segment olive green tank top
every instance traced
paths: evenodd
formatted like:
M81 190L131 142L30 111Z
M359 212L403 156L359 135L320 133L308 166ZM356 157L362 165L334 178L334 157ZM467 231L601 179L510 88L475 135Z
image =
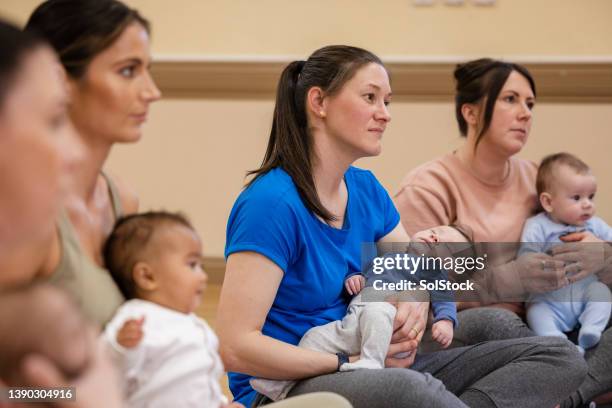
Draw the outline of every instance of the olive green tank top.
M82 250L76 233L66 211L62 210L57 223L61 249L60 262L54 273L50 277L49 282L62 288L72 295L81 309L89 320L102 326L110 320L116 310L125 300L108 271L99 266L86 254ZM115 219L119 218L123 212L117 188L113 181L102 171L102 176L106 179L112 204Z

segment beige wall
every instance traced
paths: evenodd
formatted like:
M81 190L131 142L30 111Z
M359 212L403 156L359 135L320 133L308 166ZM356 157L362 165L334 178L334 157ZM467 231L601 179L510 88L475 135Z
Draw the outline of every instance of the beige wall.
M494 7L476 7L468 0L463 7L448 7L440 0L432 7L415 7L412 0L195 0L127 0L154 23L154 50L156 54L235 55L306 55L322 45L333 43L348 43L365 47L383 56L398 55L435 56L444 55L479 56L484 54L505 55L612 55L612 23L612 0L498 0ZM1 0L0 12L22 23L40 0Z
M223 252L226 220L234 200L241 188L245 171L258 166L265 150L273 106L271 101L183 100L163 100L153 108L144 138L138 145L117 147L110 160L109 167L135 186L140 194L143 207L182 209L192 217L203 236L207 254L220 256ZM530 141L522 156L537 161L545 154L565 150L576 153L591 165L599 180L599 215L612 222L612 199L610 153L612 149L612 104L541 104L536 108L535 119ZM372 169L389 191L393 192L406 172L418 164L451 150L459 142L451 103L393 103L392 108L393 120L384 137L382 156L362 160L358 165Z
M154 54L193 57L229 56L248 59L277 57L281 55L306 55L316 48L331 43L349 43L366 47L385 57L446 58L450 56L531 56L537 59L551 56L612 58L612 0L497 0L497 6L481 9L468 4L460 9L439 5L428 8L414 8L411 0L335 0L288 1L284 0L177 0L171 3L166 0L131 0L154 24ZM208 255L222 255L225 238L225 225L232 203L242 187L244 172L258 165L264 153L273 108L271 99L166 99L153 106L144 139L137 145L118 147L111 156L108 167L132 184L140 194L142 207L182 210L189 214L202 234ZM599 179L599 214L612 223L611 155L612 104L539 104L531 138L523 156L537 161L546 153L565 150L578 154L592 166ZM392 193L406 172L418 164L451 150L459 142L451 103L396 102L392 105L393 121L385 136L383 155L362 161L359 165L372 169ZM30 0L1 0L0 13L22 23L38 1Z

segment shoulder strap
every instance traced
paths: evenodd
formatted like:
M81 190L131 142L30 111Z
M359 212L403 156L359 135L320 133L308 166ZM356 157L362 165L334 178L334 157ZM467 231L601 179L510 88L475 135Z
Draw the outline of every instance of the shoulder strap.
M118 189L116 185L112 179L103 171L101 171L101 174L105 179L107 183L110 198L111 198L113 210L116 219L120 218L123 214L123 210Z

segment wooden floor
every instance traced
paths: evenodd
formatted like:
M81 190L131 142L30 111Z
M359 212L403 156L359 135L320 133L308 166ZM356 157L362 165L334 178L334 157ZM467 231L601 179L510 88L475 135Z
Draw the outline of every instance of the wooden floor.
M203 296L203 301L196 311L196 314L206 320L213 330L215 330L216 316L217 309L221 286L220 284L208 284ZM224 375L221 380L222 390L231 401L232 397L228 387L228 382L227 375Z

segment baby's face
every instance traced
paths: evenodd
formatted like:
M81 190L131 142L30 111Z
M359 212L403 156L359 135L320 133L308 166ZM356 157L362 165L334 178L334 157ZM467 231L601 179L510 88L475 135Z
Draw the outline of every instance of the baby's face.
M438 226L428 229L420 231L416 233L412 236L412 240L419 242L435 243L442 242L446 243L451 242L467 242L466 237L456 229L454 227L441 225L443 226Z
M544 206L551 217L558 222L577 226L581 226L595 214L595 206L594 199L597 188L596 178L591 174L579 174L568 166L563 165L556 169L556 173L554 179L556 183L552 189L549 209Z
M202 247L201 242L196 232L185 226L177 224L173 224L161 227L162 229L156 233L154 245L159 248L154 260L149 263L155 275L157 283L152 300L162 305L183 313L191 313L200 305L207 280L207 275L202 266Z

